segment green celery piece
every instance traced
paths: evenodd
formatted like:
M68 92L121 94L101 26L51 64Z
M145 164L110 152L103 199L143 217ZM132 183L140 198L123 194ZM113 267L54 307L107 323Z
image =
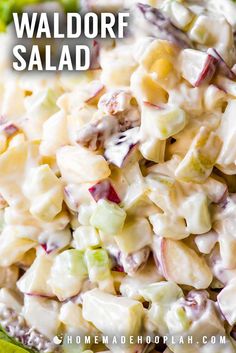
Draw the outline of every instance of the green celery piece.
M99 200L93 213L90 219L90 224L96 228L104 232L105 234L114 235L120 232L121 232L122 228L123 228L126 217L126 212L116 204L112 202L104 200Z
M72 250L67 250L59 255L63 255L62 254L67 257L68 265L69 269L72 275L85 276L87 275L87 269L84 258L84 252L74 249L70 249Z
M100 249L92 250L88 249L86 252L86 255L85 255L89 273L93 277L89 280L96 281L101 281L107 279L110 275L111 277L110 268L110 262L108 254L106 250L104 249Z

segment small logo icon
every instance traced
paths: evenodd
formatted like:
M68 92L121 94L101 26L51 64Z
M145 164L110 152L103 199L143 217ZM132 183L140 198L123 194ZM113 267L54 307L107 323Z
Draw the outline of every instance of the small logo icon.
M63 335L62 334L60 335L54 336L53 341L54 344L56 345L60 345L62 343L63 339Z

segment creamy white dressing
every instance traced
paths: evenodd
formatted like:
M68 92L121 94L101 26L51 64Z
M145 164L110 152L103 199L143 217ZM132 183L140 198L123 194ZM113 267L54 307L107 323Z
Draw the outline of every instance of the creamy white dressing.
M169 344L164 353L210 353L214 352L231 353L234 349L229 338L236 321L235 307L236 243L235 227L236 203L234 181L236 166L235 130L236 98L235 53L236 5L230 0L199 1L149 0L138 4L136 0L106 2L82 1L82 7L88 11L111 11L127 7L131 14L129 37L119 42L95 43L95 69L79 75L15 75L10 72L6 53L9 42L10 30L0 36L0 71L2 79L0 86L0 197L1 219L0 254L0 323L13 336L21 340L27 336L23 343L44 352L56 351L49 341L63 329L63 334L79 332L91 335L116 331L125 335L143 333L147 329L155 333L193 335L199 339L203 336L226 335L228 340L222 348L211 344L195 346ZM157 353L153 346L133 345L125 347L107 345L107 353Z

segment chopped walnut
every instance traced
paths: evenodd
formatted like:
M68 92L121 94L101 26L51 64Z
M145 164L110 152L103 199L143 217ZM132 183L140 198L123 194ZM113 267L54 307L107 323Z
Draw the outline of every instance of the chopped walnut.
M111 246L107 248L107 250L114 261L114 268L118 268L119 271L124 272L131 276L135 274L138 270L142 269L146 264L148 260L150 253L150 248L147 246L139 250L128 255L126 255L120 251L118 247L114 246Z
M113 117L106 116L93 123L86 124L83 128L78 131L77 139L77 143L92 150L96 150L102 148L106 139L108 139L110 136L119 131L119 125L117 119Z
M126 256L125 255L121 253L120 257L120 261L123 266L125 272L132 276L135 273L143 267L144 267L147 262L148 259L150 254L150 248L147 246L133 253Z
M129 92L122 90L119 90L104 94L100 99L98 103L98 107L101 113L107 115L94 122L86 124L83 128L78 131L77 138L77 143L92 150L97 150L103 147L106 140L114 134L128 130L135 127L140 126L140 113L137 106L132 106L131 102L132 96Z
M140 114L138 110L139 109L132 108L125 114L121 114L119 118L120 131L123 132L130 129L140 126Z
M129 109L130 107L130 102L132 97L130 93L120 90L118 90L114 92L109 92L103 95L100 99L98 105L99 110L108 115L115 115L119 113L123 112Z
M44 353L52 352L57 353L61 352L60 347L56 347L50 340L40 333L34 329L28 327L23 317L19 315L13 310L9 308L2 304L1 303L0 310L0 324L6 331L9 335L17 340L24 345L29 348L37 349L40 352L46 352Z
M126 130L140 125L140 113L137 107L131 105L132 94L128 92L123 90L116 90L118 91L109 92L103 95L100 99L98 105L99 110L106 114L116 116L119 122L120 127L120 131L124 131Z

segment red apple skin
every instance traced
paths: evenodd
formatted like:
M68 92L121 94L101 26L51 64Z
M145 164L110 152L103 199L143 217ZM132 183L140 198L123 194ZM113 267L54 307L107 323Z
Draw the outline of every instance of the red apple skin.
M107 200L115 203L118 204L122 201L121 200L113 187L109 180L105 180L96 184L89 188L89 191L92 196L97 203L100 199L105 199Z
M159 105L157 105L147 101L143 101L143 103L144 105L149 107L152 108L159 110L162 110L164 108Z
M79 207L79 201L74 197L73 196L73 192L71 190L70 185L66 185L64 189L65 201L68 205L73 211L77 212Z
M90 104L96 104L98 100L102 94L103 93L104 93L105 86L102 83L91 95L85 102L85 103Z
M40 244L40 245L47 254L49 254L53 252L54 250L58 249L58 246L54 245L53 243L49 249L47 243L42 243L44 244Z
M195 82L194 86L197 87L204 83L209 82L215 73L217 67L218 61L214 56L208 54L208 56L204 67L203 70L199 76L198 80Z
M123 266L119 265L115 265L112 269L112 271L121 272L119 273L124 273L125 272Z
M213 277L212 272L203 257L198 255L192 248L188 247L185 243L178 240L168 239L170 238L165 238L161 240L159 258L160 256L160 264L162 268L163 274L166 279L171 280L179 284L188 285L195 288L197 290L202 290L208 288L212 281Z
M149 25L146 27L154 26L158 29L157 33L161 33L161 39L165 39L170 41L180 48L191 48L192 44L186 33L181 30L175 26L173 24L170 19L163 14L160 10L147 4L139 3L136 5L139 10ZM155 38L155 31L153 28L153 35Z
M3 130L5 133L7 137L10 137L20 130L18 128L17 126L13 124L8 124L10 125L6 125Z
M46 295L38 293L31 292L33 293L23 293L28 296L43 298L48 299L50 298L51 299L56 298L55 296Z
M214 56L218 61L218 70L221 74L225 75L228 78L232 80L234 80L236 77L235 73L234 73L222 57L219 53L215 48L209 48L207 52L210 55Z

